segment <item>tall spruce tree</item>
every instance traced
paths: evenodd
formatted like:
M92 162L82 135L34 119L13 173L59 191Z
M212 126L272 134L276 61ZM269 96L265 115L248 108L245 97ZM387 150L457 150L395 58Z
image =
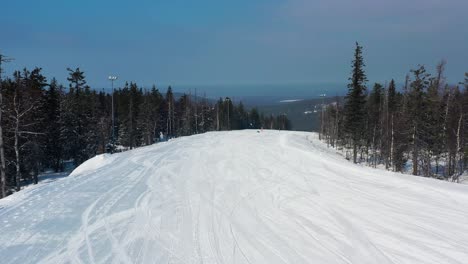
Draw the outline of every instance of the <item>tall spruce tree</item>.
M26 171L31 171L34 185L38 183L38 176L39 172L43 166L42 162L44 154L44 147L46 140L46 134L45 129L47 122L44 117L46 112L45 105L45 95L47 83L47 78L41 73L42 69L37 67L30 72L25 70L25 84L32 99L30 103L34 110L31 113L27 118L28 128L22 132L24 137L27 141L24 150L27 155L25 155L25 163L24 161Z
M169 86L167 90L165 99L167 104L167 117L166 132L168 136L169 137L170 137L174 136L175 132L175 101L171 86Z
M409 98L409 112L411 120L411 135L412 153L413 171L413 175L419 175L420 154L423 148L427 148L427 138L426 131L428 122L427 113L427 101L425 91L429 84L429 75L426 71L424 66L420 65L417 69L412 71L414 78L410 85Z
M468 170L468 71L465 75L464 83L461 84L465 87L464 88L462 107L462 115L463 113L462 126L463 130L460 134L462 138L461 147L460 151L462 156L461 158L463 163L464 170Z
M55 78L53 78L50 84L48 89L45 94L45 111L46 129L45 131L46 135L46 139L44 161L45 165L52 168L57 172L61 169L61 160L63 152L62 147L62 143L60 139L60 121L61 113L60 109L62 93L62 89Z
M378 162L377 154L377 150L380 145L378 142L380 142L381 118L381 109L383 93L383 86L376 82L370 94L367 102L368 118L368 130L366 134L368 135L367 140L367 145L370 145L372 149L372 161L375 167Z
M353 150L353 159L354 163L357 163L357 156L358 148L361 146L365 129L365 125L366 117L365 113L366 97L366 86L367 78L364 69L365 65L362 53L362 47L356 41L356 46L354 56L352 63L352 69L351 76L349 79L350 83L348 85L348 93L346 97L345 110L345 119L344 128L351 142Z
M389 85L387 95L387 121L386 138L387 146L386 148L388 152L387 155L386 167L393 167L394 162L395 146L395 117L397 110L398 104L397 106L398 99L397 101L397 96L395 82L392 78Z
M74 70L68 68L69 76L67 79L70 82L69 87L69 92L64 100L63 108L63 113L61 135L61 139L63 143L65 157L74 161L75 165L79 165L96 153L97 147L97 132L95 132L96 124L96 93L89 88L86 84L84 73L78 67Z

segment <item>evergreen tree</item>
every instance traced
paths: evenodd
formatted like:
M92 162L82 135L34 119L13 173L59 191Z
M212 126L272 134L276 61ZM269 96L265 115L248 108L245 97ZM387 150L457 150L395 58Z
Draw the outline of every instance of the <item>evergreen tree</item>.
M119 142L121 145L129 147L131 149L141 145L142 132L142 128L138 126L138 119L140 112L140 105L142 98L142 92L140 88L139 90L136 83L130 83L130 85L126 84L125 88L122 91L122 96L125 101L121 101L120 106L120 115L121 117L119 129Z
M395 82L393 79L390 82L387 93L387 104L386 127L385 139L386 143L386 168L393 167L393 163L395 150L395 116L397 112L397 96Z
M175 101L171 86L169 86L167 90L165 100L166 98L167 110L167 117L166 132L168 136L169 137L170 137L174 136L175 132Z
M380 139L381 122L382 118L381 114L383 98L383 86L376 82L370 94L367 102L368 118L368 126L369 130L367 132L368 137L367 138L367 145L372 147L372 160L375 167L378 162L377 153L377 149L380 148L380 144L381 137Z
M96 131L98 143L97 142L98 148L97 153L113 152L114 151L112 143L112 99L110 94L106 94L104 91L100 91L97 95L97 100L96 104L97 104L96 116L97 126Z
M434 158L436 162L436 169L435 173L438 174L439 170L439 161L442 154L446 149L444 139L445 127L444 122L445 124L444 115L445 101L440 94L440 86L442 82L442 72L439 72L436 78L430 78L428 89L425 97L427 105L426 120L426 129L424 129L424 135L427 146L427 150L425 163L427 167L426 170L432 176L431 164L432 162L432 158ZM444 97L450 97L447 93ZM442 70L439 66L438 68Z
M177 129L178 127L177 135L180 136L184 136L189 135L193 133L192 114L190 97L185 94L181 96L176 105L176 111Z
M163 131L165 126L163 111L164 105L164 99L158 89L156 89L156 86L153 86L150 95L150 101L149 99L150 105L150 120L152 136L153 140L159 137L159 133Z
M48 89L45 94L45 116L44 118L46 126L45 131L46 135L45 136L46 140L44 162L47 167L52 167L57 173L61 168L61 160L63 153L62 144L60 136L61 130L60 131L61 125L61 109L62 87L58 85L57 81L54 77L50 83Z
M461 128L463 129L460 134L461 140L461 147L460 151L461 159L463 163L464 170L468 170L468 71L465 75L464 83L461 84L465 87L464 88L462 103L462 117Z
M89 86L87 86L84 74L79 68L73 70L68 67L69 77L66 79L70 82L69 87L69 92L65 97L62 109L64 111L62 120L61 139L63 143L65 157L74 161L76 165L80 164L96 153L97 149L97 133L95 132L96 124L96 93L91 91Z
M345 119L344 128L349 138L350 138L353 150L353 159L354 163L357 163L357 152L362 143L363 138L362 136L365 131L365 120L366 88L365 84L367 79L364 69L365 66L362 54L362 46L356 43L354 58L352 65L352 76L349 78L350 82L348 86L349 91L346 97L345 110Z
M147 91L143 96L142 102L140 108L140 113L137 120L138 128L141 132L141 138L137 140L143 144L141 145L148 145L152 144L155 137L154 132L153 126L154 126L153 120L152 111L151 97Z
M258 129L262 126L261 121L260 115L257 108L252 108L249 114L249 128L254 129Z
M420 154L423 148L427 148L427 136L425 133L428 121L426 116L427 110L427 102L425 96L425 91L429 85L429 81L428 79L430 75L426 72L424 66L419 66L418 69L412 71L414 78L410 85L409 98L409 112L411 120L411 135L412 153L413 171L413 175L419 175L419 170Z

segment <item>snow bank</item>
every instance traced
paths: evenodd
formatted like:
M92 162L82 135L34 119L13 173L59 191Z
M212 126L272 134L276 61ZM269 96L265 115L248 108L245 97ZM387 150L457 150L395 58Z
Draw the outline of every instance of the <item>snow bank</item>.
M79 166L70 173L70 176L73 176L86 173L93 172L113 162L115 158L115 155L107 154L100 154L102 155L97 155L94 157L86 161Z
M468 185L468 171L466 171L461 175L459 177L459 183Z

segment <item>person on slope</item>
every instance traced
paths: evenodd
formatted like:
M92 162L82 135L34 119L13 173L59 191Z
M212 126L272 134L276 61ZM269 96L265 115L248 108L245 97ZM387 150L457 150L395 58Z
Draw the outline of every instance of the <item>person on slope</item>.
M160 136L160 142L163 142L164 140L164 134L162 132L161 130L160 134L159 138Z

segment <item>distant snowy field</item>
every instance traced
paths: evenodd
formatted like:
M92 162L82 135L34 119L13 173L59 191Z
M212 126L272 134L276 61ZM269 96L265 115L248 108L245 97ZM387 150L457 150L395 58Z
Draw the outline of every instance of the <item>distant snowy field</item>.
M285 100L281 100L280 103L289 103L303 101L303 99L289 99Z
M0 201L0 260L1 264L14 263L358 263L468 263L468 186L372 169L351 164L318 141L314 133L245 130L247 131L215 132L183 138L118 154L98 156L80 166L68 177L29 188Z

